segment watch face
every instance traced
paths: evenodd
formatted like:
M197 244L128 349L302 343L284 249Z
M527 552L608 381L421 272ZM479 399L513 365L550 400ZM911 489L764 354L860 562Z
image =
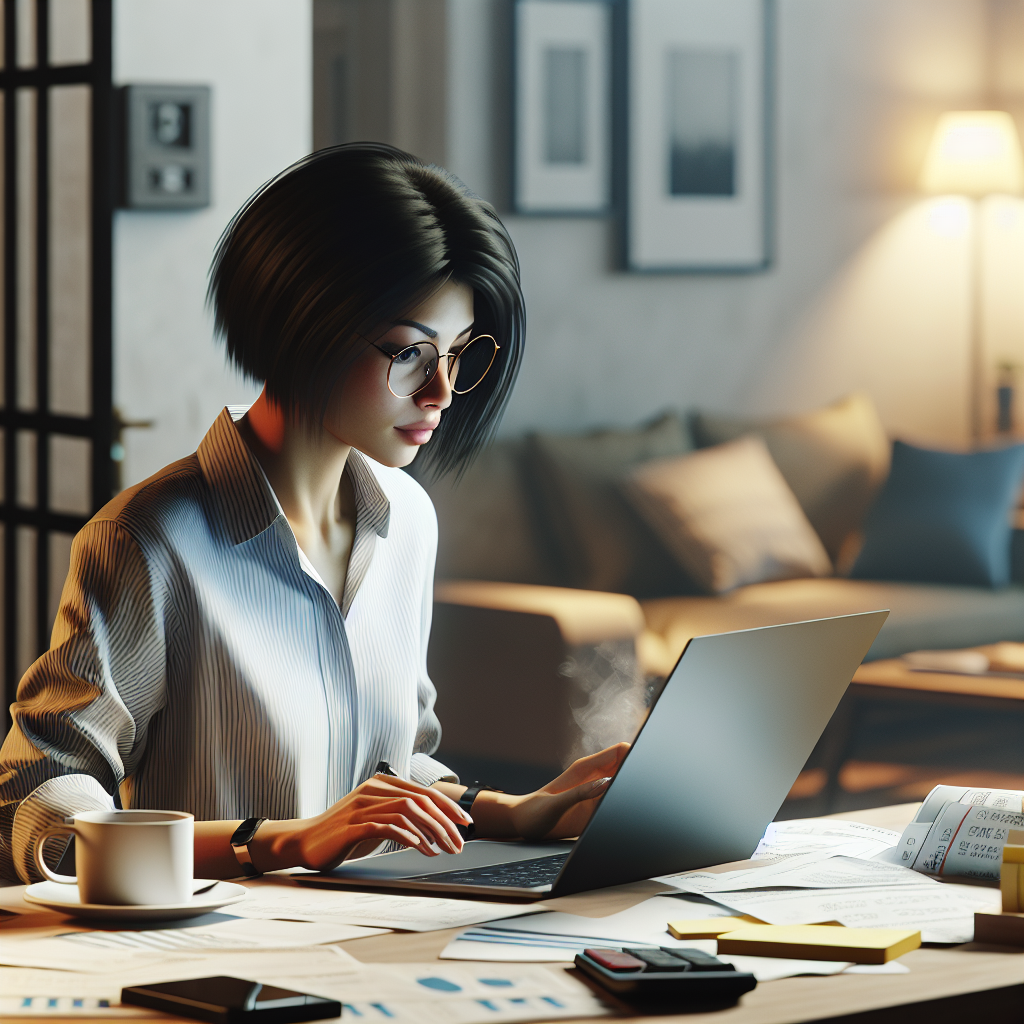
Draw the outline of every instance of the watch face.
M235 846L244 846L252 839L260 825L267 819L263 818L249 818L242 822L233 834L230 840L230 845Z

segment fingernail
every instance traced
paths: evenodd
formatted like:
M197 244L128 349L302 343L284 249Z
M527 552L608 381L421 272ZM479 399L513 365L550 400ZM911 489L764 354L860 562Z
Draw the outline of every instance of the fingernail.
M415 845L420 845L421 842L419 838L418 838L414 836L412 838L412 843Z

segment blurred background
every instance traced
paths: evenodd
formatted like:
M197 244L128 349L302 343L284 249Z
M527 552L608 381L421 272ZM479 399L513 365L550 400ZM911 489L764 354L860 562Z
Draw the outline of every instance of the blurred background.
M353 140L384 140L446 167L497 208L519 251L529 319L526 360L499 435L510 446L531 435L581 436L595 428L632 429L667 410L706 412L775 423L856 395L866 396L887 436L956 452L995 435L998 386L1024 362L1024 201L1013 195L934 195L923 190L920 176L941 114L953 110L1000 110L1024 131L1024 0L776 0L765 7L766 265L744 272L636 273L624 266L624 188L615 180L607 209L591 215L517 214L514 167L515 3L503 0L4 0L4 81L4 664L7 692L47 642L74 532L108 497L194 450L223 405L252 401L257 391L226 367L205 303L206 275L215 243L233 213L260 184L310 150ZM1007 784L1024 776L1015 751L1021 720L1003 707L954 711L869 707L858 763L893 766L911 745L908 722L923 731L900 768L830 793L834 803L914 790L967 767ZM193 111L192 127L170 124L169 145L201 146L173 132L206 132L207 151L183 171L186 193L207 173L204 202L167 209L131 202L125 178L131 107L121 87L208 88L204 96L166 93L165 101ZM471 518L446 529L445 510L459 493L441 490L442 577L581 587L568 575L458 561L473 544L503 545ZM496 756L454 741L441 749L472 774L489 770L509 786L545 773L559 758ZM635 638L642 626L599 637L573 630L553 612L562 645L551 657L564 670L566 654ZM659 666L630 659L622 671L656 689ZM441 614L442 639L465 646L467 625ZM1001 626L947 645L1018 640ZM432 655L444 722L444 653ZM624 166L624 134L614 128L611 166ZM450 598L450 608L479 606L478 599ZM625 25L622 3L616 5L614 31ZM660 595L608 586L638 599ZM177 177L153 184L173 194Z

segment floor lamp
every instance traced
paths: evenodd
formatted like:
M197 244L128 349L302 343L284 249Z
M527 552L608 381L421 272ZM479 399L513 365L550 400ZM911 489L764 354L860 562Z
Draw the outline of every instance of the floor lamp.
M935 130L921 176L921 188L931 194L958 194L972 199L970 310L970 412L972 438L976 442L982 439L984 406L981 390L984 377L984 350L982 298L983 252L983 229L980 200L992 194L1019 194L1024 191L1024 161L1016 126L1011 116L1004 111L954 111L941 114Z

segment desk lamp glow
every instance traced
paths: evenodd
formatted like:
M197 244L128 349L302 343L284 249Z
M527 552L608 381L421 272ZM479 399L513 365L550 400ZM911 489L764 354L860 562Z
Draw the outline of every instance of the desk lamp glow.
M970 410L972 437L977 442L983 435L981 390L984 357L982 337L981 280L982 270L982 230L980 200L991 194L1018 194L1024 191L1024 160L1015 124L1010 115L1002 111L956 111L943 114L938 121L920 179L921 189L932 194L960 194L973 200L972 255L970 302Z

